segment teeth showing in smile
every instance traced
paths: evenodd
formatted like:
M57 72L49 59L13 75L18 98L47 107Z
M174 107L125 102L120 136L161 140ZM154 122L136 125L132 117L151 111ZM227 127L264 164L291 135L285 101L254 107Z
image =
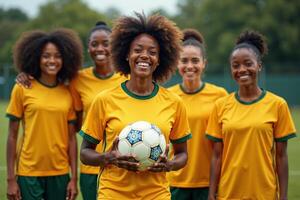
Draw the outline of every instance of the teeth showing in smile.
M50 65L52 66L48 66L48 69L52 70L56 69L56 66L54 65Z
M240 78L238 79L245 80L247 79L251 76L247 75L243 75L238 77Z
M96 55L96 59L99 60L103 60L105 57L106 56L102 54L100 55Z
M138 65L136 66L143 67L149 67L149 63L140 62L136 64Z

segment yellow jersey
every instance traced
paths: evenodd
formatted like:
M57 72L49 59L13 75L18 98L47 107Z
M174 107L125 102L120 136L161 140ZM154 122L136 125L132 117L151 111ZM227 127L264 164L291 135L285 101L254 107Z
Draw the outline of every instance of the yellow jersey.
M286 141L290 138L295 137L296 130L286 101L282 98L268 91L263 91L261 95L257 100L250 102L244 102L238 97L237 93L233 93L216 101L215 106L210 117L207 129L207 137L216 142L223 142L222 162L217 199L223 200L232 199L251 199L270 200L276 199L277 193L277 182L275 164L275 147L274 142Z
M18 85L15 85L12 92L11 97L7 110L7 115L10 119L17 120L22 120L23 130L24 131L19 151L17 157L16 168L17 166L16 174L23 176L49 176L67 174L69 170L68 141L69 141L68 122L74 122L76 118L72 103L72 98L67 87L65 85L61 84L54 87L49 87L42 84L35 80L32 80L32 89L27 89Z
M187 142L187 146L189 158L186 166L178 171L173 171L168 174L168 178L172 187L194 188L203 187L208 187L209 183L210 165L212 153L212 147L210 143L205 136L208 119L213 107L216 100L227 95L226 89L207 83L203 83L200 89L192 93L186 93L183 88L180 84L174 86L169 89L179 95L182 99L187 109L187 112L189 124L193 138Z
M93 100L98 93L106 89L119 85L127 78L117 73L115 73L108 77L104 78L98 76L95 72L95 67L90 67L80 70L76 78L71 81L70 88L71 93L73 98L74 106L76 111L83 111L84 118ZM81 163L80 168L81 173L90 174L99 174L99 167L85 165ZM102 144L98 144L96 149L98 152L102 152Z
M88 141L96 144L103 140L106 147L105 152L110 150L113 142L123 128L129 124L139 120L147 121L159 127L163 133L167 142L180 143L185 141L191 137L186 113L186 109L181 99L176 95L166 89L161 87L156 84L152 94L145 96L139 96L132 93L127 89L125 81L120 86L107 90L101 93L95 98L82 128L81 135ZM98 199L136 199L170 199L169 185L166 177L166 173L155 173L146 171L138 173L133 172L111 165L104 168L100 176L100 184L98 192Z

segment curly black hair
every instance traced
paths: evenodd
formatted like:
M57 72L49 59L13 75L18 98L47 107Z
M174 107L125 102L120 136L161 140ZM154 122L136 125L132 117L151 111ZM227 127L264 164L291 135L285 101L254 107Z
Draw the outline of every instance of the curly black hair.
M134 39L138 36L144 33L150 35L156 39L159 45L159 55L160 61L159 65L153 74L153 80L156 81L163 82L169 78L175 71L177 66L181 49L181 44L182 34L178 27L175 24L175 23L169 20L165 17L157 14L146 17L144 13L135 13L135 17L125 16L118 18L115 22L111 36L111 46L112 60L117 71L122 74L126 75L130 74L130 67L128 62L126 59L130 50L130 46Z
M19 72L24 72L37 79L41 76L40 62L42 51L46 44L53 43L58 49L62 57L62 68L57 75L57 79L60 83L71 80L77 73L77 72L82 65L82 44L80 39L77 33L70 29L60 28L48 33L43 31L37 30L32 31L23 33L17 41L13 49L13 57L14 63Z
M257 59L260 63L262 58L262 57L267 54L268 50L266 39L262 34L256 31L250 30L246 30L240 34L236 41L236 45L233 50L233 51L240 48L247 48L252 50L256 56Z
M183 32L183 46L193 46L199 48L201 50L203 58L206 58L206 51L204 38L201 33L194 29L185 29L181 32Z

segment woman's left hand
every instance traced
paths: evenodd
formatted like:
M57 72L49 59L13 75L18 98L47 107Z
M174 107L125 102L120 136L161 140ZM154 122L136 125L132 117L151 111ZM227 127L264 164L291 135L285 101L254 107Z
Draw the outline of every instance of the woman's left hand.
M75 200L76 197L78 193L77 185L77 181L75 179L71 179L68 184L67 189L67 198L65 199L70 200Z
M169 145L167 145L166 149L164 154L162 154L157 162L152 165L153 166L148 167L148 171L155 172L167 172L171 171L173 167L173 163L172 160L168 160Z

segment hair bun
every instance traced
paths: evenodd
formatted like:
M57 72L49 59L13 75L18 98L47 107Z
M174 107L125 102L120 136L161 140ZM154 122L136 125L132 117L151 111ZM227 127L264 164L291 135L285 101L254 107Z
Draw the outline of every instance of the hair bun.
M237 45L241 44L242 43L247 43L254 46L258 49L262 56L263 55L267 54L267 52L268 50L266 40L264 36L260 33L256 31L249 30L245 30L247 31L242 32L237 39L236 44Z
M200 34L197 30L193 29L184 29L183 32L183 41L185 41L189 39L194 39L199 42L199 43L204 44L204 38L201 33Z
M103 21L99 21L94 25L97 26L101 26L99 25L107 26L107 24Z

